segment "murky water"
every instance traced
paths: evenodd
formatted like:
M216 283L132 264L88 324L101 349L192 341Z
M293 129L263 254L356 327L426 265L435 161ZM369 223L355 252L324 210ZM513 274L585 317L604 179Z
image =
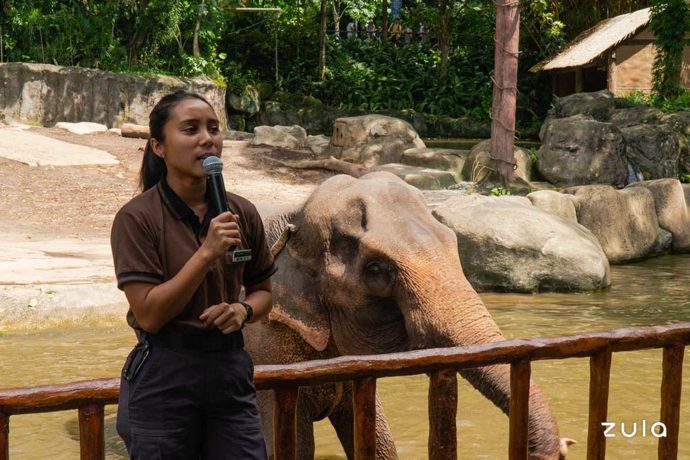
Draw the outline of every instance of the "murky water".
M662 324L690 320L690 255L659 258L642 263L612 268L614 287L604 292L580 294L542 294L538 295L486 294L481 296L508 338L568 335L589 331L601 331L623 327ZM120 327L60 330L22 334L12 333L0 337L0 388L64 382L117 375L122 362L133 343L133 335L124 324ZM661 368L661 350L614 353L609 397L609 420L619 423L607 445L607 459L656 459L657 440L649 433L650 425L659 419ZM587 358L566 360L534 362L532 368L533 376L551 401L563 435L576 439L580 443L571 449L570 459L585 459L586 447L589 366ZM381 379L378 386L401 459L427 459L427 376ZM78 459L77 414L73 412L11 416L10 453L12 459ZM457 425L460 459L505 459L507 448L508 418L460 379ZM690 354L686 349L679 458L690 460ZM325 421L317 424L317 457L321 459L345 458L334 432ZM107 459L127 458L114 430L114 405L106 408ZM631 433L637 421L637 435L626 439L620 430L620 422L626 422L625 432ZM643 419L648 431L641 433Z

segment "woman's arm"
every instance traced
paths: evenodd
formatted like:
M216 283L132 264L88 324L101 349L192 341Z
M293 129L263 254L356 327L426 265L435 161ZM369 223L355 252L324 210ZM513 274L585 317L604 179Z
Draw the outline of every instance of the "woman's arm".
M231 245L241 245L238 217L227 211L212 219L205 239L201 246L174 277L158 285L134 282L126 284L123 288L130 306L138 323L146 332L156 333L166 324L181 313L188 302L205 277L209 266L219 257L225 254Z
M247 322L247 311L241 303L223 303L211 306L205 310L200 317L206 327L213 325L219 329L225 334L228 334L241 329L245 322L252 323L268 315L272 307L272 290L270 278L259 283L245 287L246 296L244 302L250 305L253 311L253 317Z

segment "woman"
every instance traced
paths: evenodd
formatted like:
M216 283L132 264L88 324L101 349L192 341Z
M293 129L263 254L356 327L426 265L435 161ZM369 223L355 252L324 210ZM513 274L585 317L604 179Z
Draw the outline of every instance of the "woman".
M227 193L230 211L212 217L206 187L206 175L201 163L207 156L221 156L222 135L217 114L205 99L193 93L177 92L162 98L150 113L150 136L143 158L140 176L142 191L118 212L113 223L111 242L118 287L124 291L130 307L126 318L136 332L139 343L128 357L122 372L117 427L132 459L266 459L252 377L254 365L243 347L242 327L267 315L272 305L270 277L276 270L256 208L245 198ZM230 247L251 250L250 260L235 262ZM246 294L243 302L238 301L242 285Z

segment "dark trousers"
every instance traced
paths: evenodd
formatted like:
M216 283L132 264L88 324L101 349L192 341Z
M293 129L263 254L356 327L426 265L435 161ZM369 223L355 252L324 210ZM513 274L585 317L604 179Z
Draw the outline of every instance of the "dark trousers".
M117 431L124 440L131 459L142 460L197 460L250 459L265 460L267 456L258 413L255 388L252 381L253 365L251 358L244 349L211 352L172 349L158 346L153 342L149 356L136 376L129 381L122 377L117 418Z

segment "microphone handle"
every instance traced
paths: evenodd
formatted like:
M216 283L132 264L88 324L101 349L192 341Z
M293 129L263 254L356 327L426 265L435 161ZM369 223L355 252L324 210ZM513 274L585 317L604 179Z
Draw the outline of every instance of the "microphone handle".
M230 211L230 208L227 199L226 191L224 185L222 174L219 173L207 174L207 187L209 190L209 194L210 203L213 207L214 217L224 212ZM229 253L235 250L237 246L233 245L228 248Z
M230 210L224 185L222 175L216 173L207 175L207 185L209 189L210 196L209 196L211 205L212 204L214 213L214 217L222 213Z

